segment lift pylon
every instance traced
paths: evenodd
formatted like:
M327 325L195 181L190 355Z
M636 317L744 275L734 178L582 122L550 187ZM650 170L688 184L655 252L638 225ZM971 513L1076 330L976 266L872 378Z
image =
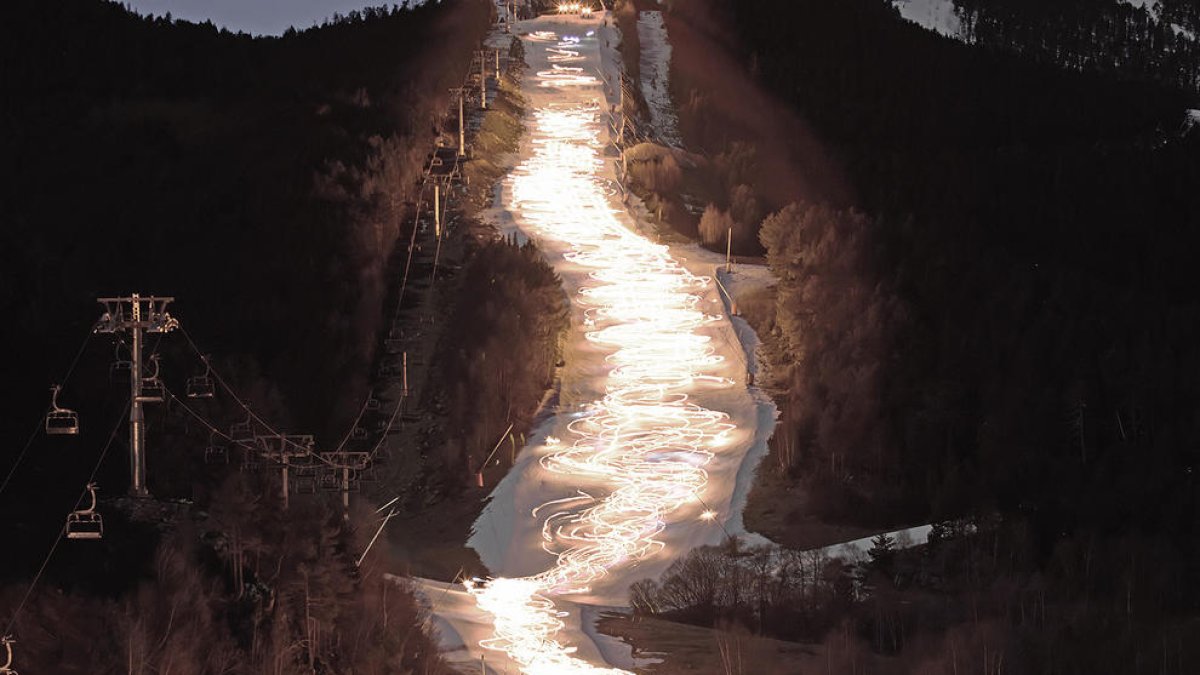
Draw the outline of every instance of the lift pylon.
M315 441L312 435L278 434L274 435L257 435L255 439L262 456L278 463L281 468L281 496L284 510L288 508L290 492L289 479L292 460L302 458L314 456Z
M130 496L147 499L150 495L145 484L146 467L145 452L145 423L142 405L147 400L143 393L143 333L165 334L179 327L179 323L167 311L167 306L174 301L174 297L133 295L128 296L96 298L104 310L95 327L97 333L128 334L131 340L130 413Z

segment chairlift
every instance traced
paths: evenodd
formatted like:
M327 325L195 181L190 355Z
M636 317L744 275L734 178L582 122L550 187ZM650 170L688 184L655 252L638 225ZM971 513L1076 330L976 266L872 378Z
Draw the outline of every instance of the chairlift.
M211 376L211 368L208 355L201 358L206 368L203 374L190 377L187 382L186 389L186 394L188 398L197 399L202 399L213 398L215 390L213 380Z
M255 438L253 418L251 414L247 410L247 417L245 421L232 424L230 428L229 436L234 443L244 444L253 442Z
M341 482L339 476L329 472L318 475L317 489L323 492L336 492L341 490Z
M74 511L68 514L66 521L66 538L71 539L98 540L102 538L103 532L103 523L101 515L96 512L97 502L97 484L88 482L87 488L90 498L90 504L87 508Z
M206 447L204 457L205 464L228 464L228 450L226 446L222 445L211 445Z
M260 456L254 450L247 448L244 449L243 459L239 468L242 471L253 471L258 470L261 466Z
M52 393L51 408L45 418L45 430L48 435L77 435L79 431L79 422L78 415L75 411L59 406L57 398L62 386L56 385L51 387Z
M359 476L359 480L363 483L376 483L380 482L380 474L378 470L374 465L371 465L362 470Z
M17 671L13 668L13 651L12 646L17 641L9 635L5 635L0 640L0 645L3 645L5 653L5 661L3 665L0 665L0 675L18 675Z
M165 387L159 377L160 361L160 357L157 353L149 357L153 365L153 373L148 377L142 378L139 395L135 398L138 402L147 403L160 403L166 400L166 392Z
M317 480L316 476L309 474L298 474L293 482L294 490L297 494L308 495L315 494L317 490Z
M110 380L114 381L121 379L128 378L132 370L132 362L127 358L122 357L120 350L123 342L116 342L115 348L114 358L109 368L109 372Z
M210 433L209 444L205 447L204 460L206 464L228 464L228 450L227 446L217 441L217 433L214 431Z
M291 482L291 490L297 494L302 494L306 495L315 494L317 489L317 478L318 466L310 464L293 465L293 478Z

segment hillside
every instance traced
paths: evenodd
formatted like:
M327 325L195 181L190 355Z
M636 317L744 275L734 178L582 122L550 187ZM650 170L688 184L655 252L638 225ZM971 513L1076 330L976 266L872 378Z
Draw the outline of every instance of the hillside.
M359 559L379 524L367 500L357 501L345 520L335 498L297 499L284 511L270 475L245 471L249 462L207 467L206 448L247 416L242 401L280 430L313 433L323 447L335 446L366 398L393 293L392 257L411 231L419 177L450 104L449 88L462 83L492 10L482 1L354 12L327 24L273 38L253 38L202 24L136 16L115 3L90 0L69 3L17 2L7 8L0 49L6 95L0 105L5 134L2 185L5 227L0 234L0 305L21 324L0 338L9 359L0 429L5 556L0 568L1 632L19 636L17 669L32 672L106 672L131 665L163 672L409 671L442 669L418 606L386 545ZM209 354L225 381L213 399L148 405L150 489L158 501L114 502L127 486L127 376L109 366L128 358L129 346L90 332L101 312L96 297L132 293L175 295L171 310L185 330L146 343L162 359L164 383L182 397L188 377L206 372L195 348ZM90 473L100 484L106 536L99 542L54 541ZM60 402L80 412L81 432L76 438L38 434L51 383L70 378ZM499 251L492 255L525 272L530 256Z

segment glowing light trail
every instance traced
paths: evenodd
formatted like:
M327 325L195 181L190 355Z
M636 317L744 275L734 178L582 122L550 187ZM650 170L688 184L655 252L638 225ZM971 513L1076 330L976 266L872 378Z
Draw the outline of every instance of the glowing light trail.
M699 406L689 396L705 388L730 386L733 381L711 375L723 361L701 329L719 317L707 316L699 307L711 280L693 275L672 258L666 246L655 244L623 227L609 204L610 186L600 175L603 124L598 103L544 107L535 112L531 131L532 155L509 175L513 209L526 226L540 236L569 246L566 259L588 270L590 283L580 290L576 301L584 306L586 339L608 352L605 394L568 425L569 439L547 438L541 464L547 471L585 479L608 493L600 497L581 490L533 509L532 518L543 517L543 547L557 557L554 566L538 575L517 579L496 579L486 584L466 583L480 608L494 616L495 636L481 643L484 648L503 651L530 675L623 672L594 666L574 655L574 648L555 639L564 622L550 597L586 593L596 581L659 551L664 545L658 538L671 515L696 503L709 481L705 467L735 428L726 414ZM537 74L539 87L596 86L599 81L576 68L555 64ZM579 41L540 31L530 41L547 43L550 62L575 60ZM699 517L710 521L718 515L707 509Z

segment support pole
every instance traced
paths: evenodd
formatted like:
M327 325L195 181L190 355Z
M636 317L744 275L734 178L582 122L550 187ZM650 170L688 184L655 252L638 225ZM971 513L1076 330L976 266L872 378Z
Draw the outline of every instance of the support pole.
M133 294L129 296L97 298L97 302L104 306L104 311L94 329L95 333L118 334L128 334L131 343L129 424L130 468L129 494L136 498L147 498L151 496L146 485L146 431L143 404L148 401L143 395L144 359L144 338L146 333L165 334L179 327L179 322L165 310L174 297ZM158 402L163 400L156 395L149 402Z
M465 127L464 102L465 92L460 90L459 95L459 112L458 116L459 136L459 140L458 153L459 157L465 156Z
M486 74L486 54L482 50L480 53L480 83L481 105L481 110L487 110Z
M343 519L347 521L349 520L349 475L350 470L348 465L343 462L342 471L342 492L343 514Z
M440 238L441 234L441 219L440 196L440 183L435 182L434 189L434 200L433 209L435 220L435 236Z
M130 329L132 346L131 351L130 392L131 399L130 412L130 495L137 498L148 498L150 495L145 485L145 475L146 471L144 442L145 436L145 426L143 406L141 399L142 391L143 364L141 300L139 294L133 294L131 298L132 322Z
M731 253L732 231L732 227L728 228L727 241L727 249L726 272L727 274L731 273Z
M282 470L281 479L281 493L283 510L287 510L289 506L289 456L285 447L285 437L281 434L280 439L281 465Z
M501 77L501 69L500 50L495 48L495 78L499 81Z
M409 395L407 371L407 351L404 351L402 357L402 397L406 397Z

